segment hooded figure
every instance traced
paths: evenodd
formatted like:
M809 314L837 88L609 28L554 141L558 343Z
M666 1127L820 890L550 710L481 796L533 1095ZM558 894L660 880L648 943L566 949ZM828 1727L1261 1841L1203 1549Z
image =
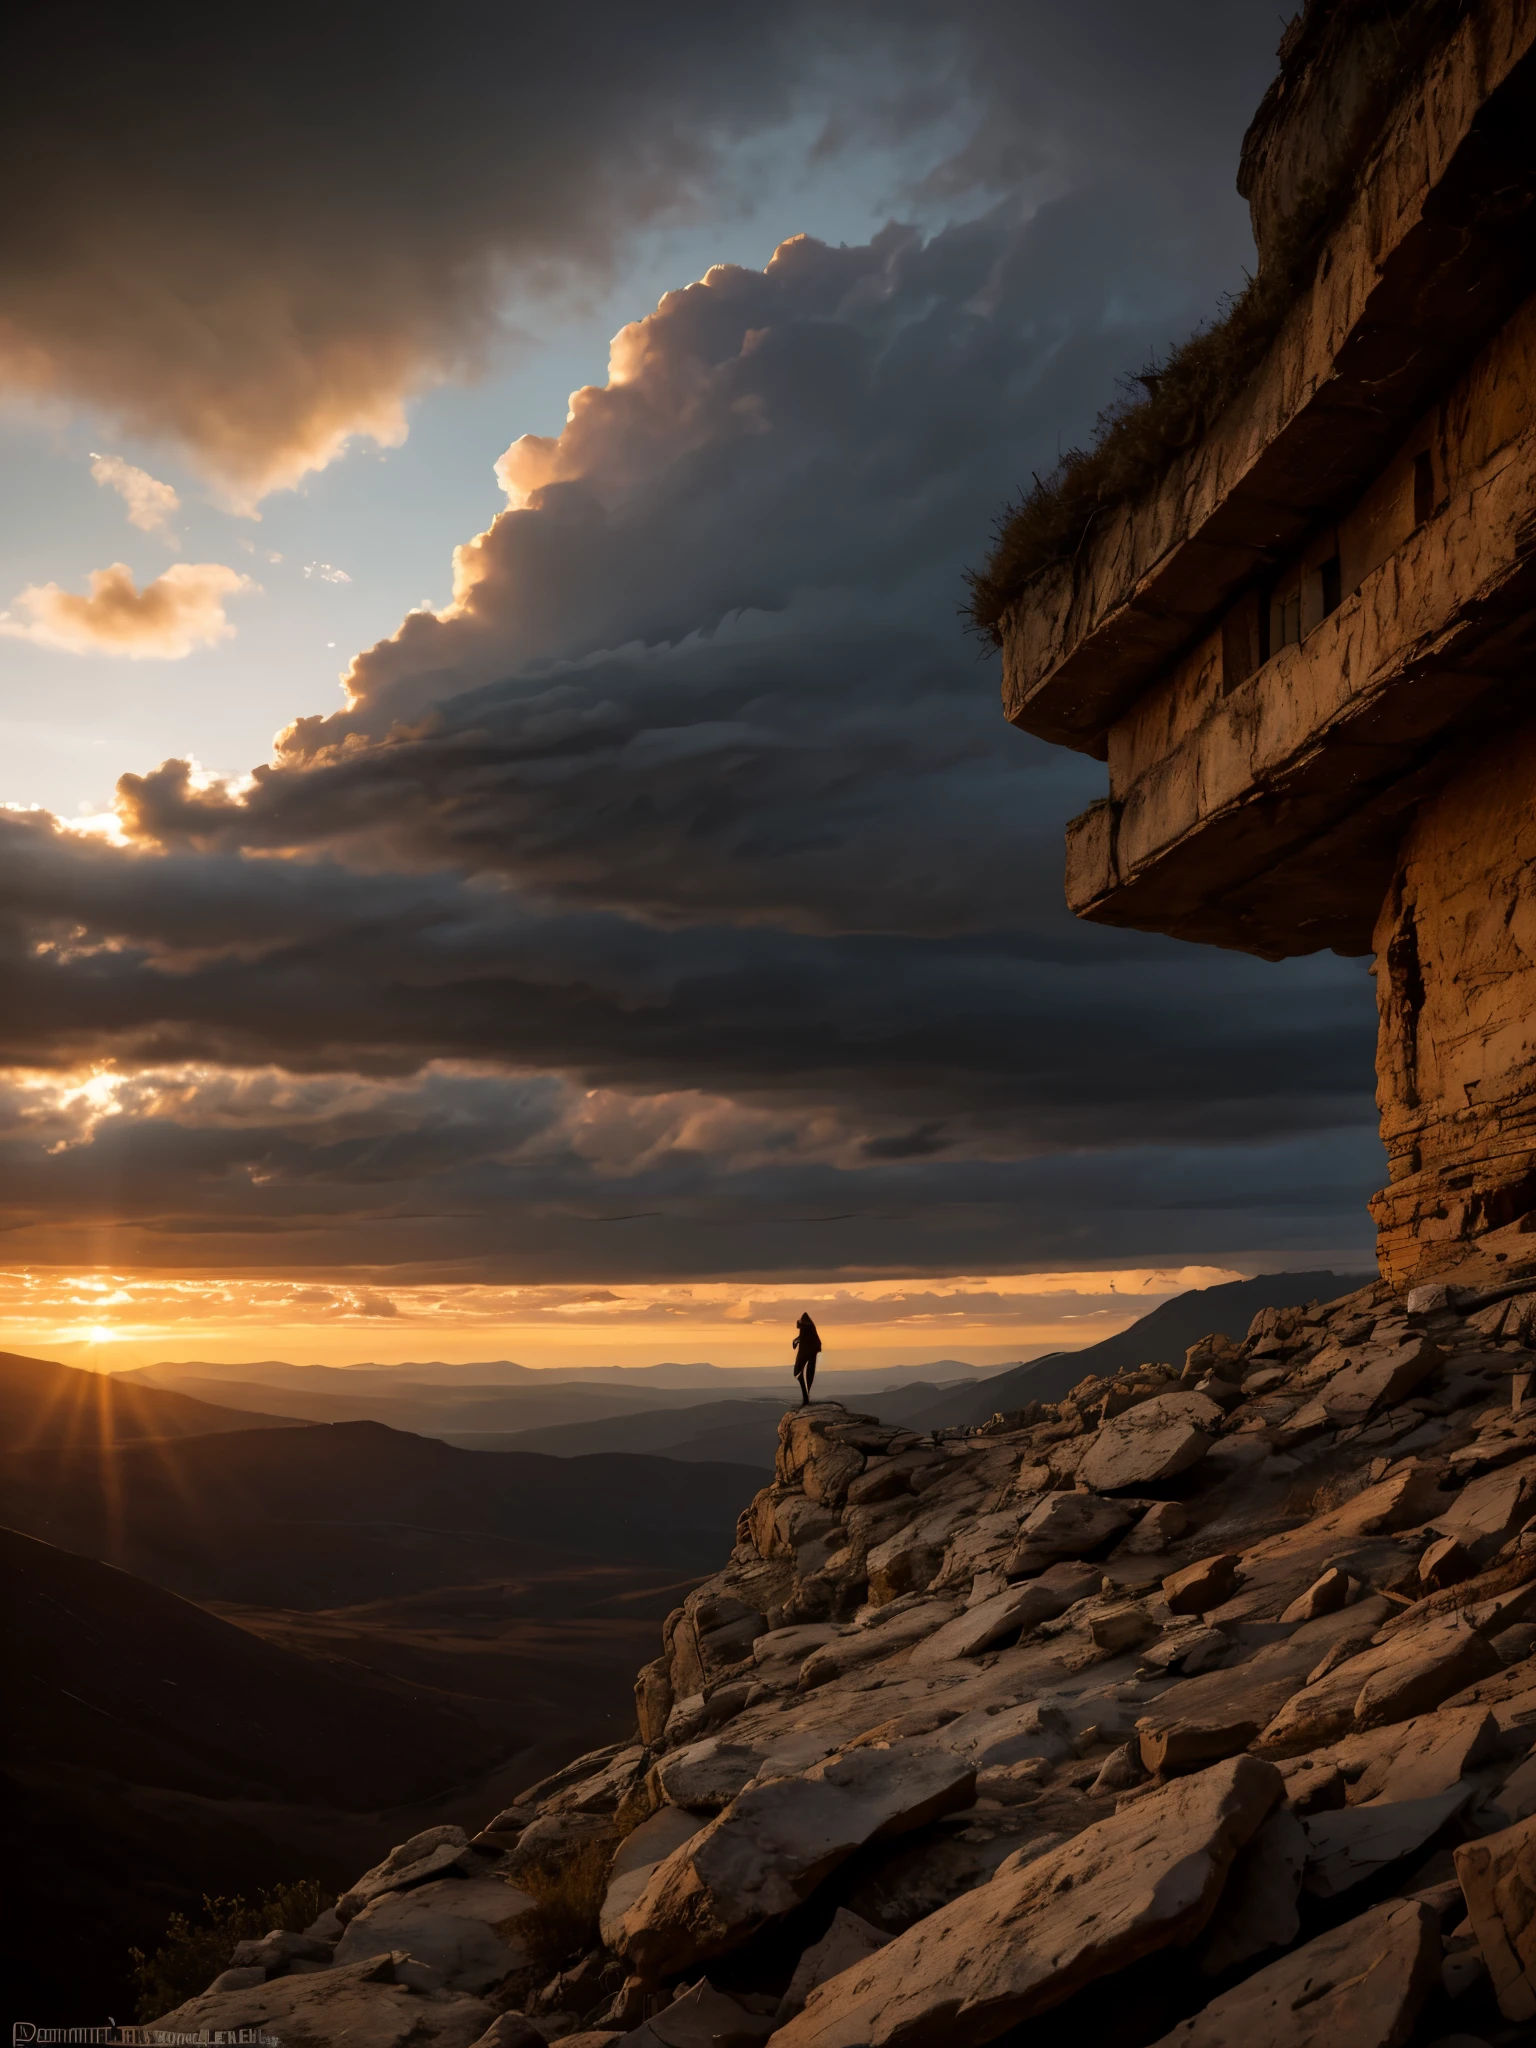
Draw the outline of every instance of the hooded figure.
M808 1405L816 1367L816 1361L822 1346L815 1324L808 1314L802 1313L798 1319L793 1343L795 1354L794 1373L802 1393L802 1405Z

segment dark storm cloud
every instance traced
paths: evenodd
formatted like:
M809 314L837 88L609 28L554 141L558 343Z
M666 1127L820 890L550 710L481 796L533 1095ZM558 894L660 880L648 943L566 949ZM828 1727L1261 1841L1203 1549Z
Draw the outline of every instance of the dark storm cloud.
M458 862L562 902L677 919L771 920L805 930L895 930L933 935L1044 925L1079 956L1094 940L1070 929L1059 902L1060 822L1100 792L1101 770L1011 732L999 717L992 668L957 628L962 569L1022 471L1049 463L1062 422L1081 423L1152 330L1117 307L1161 308L1168 284L1150 208L1122 191L1070 196L1025 219L1012 206L930 239L892 228L866 248L789 243L763 272L719 268L619 336L610 384L578 393L560 439L515 442L501 468L521 502L459 553L460 604L448 617L418 614L353 665L351 712L300 721L239 801L193 785L181 764L122 784L135 831L173 845L306 849L323 843L375 861Z
M1229 172L1274 29L1267 10L1086 8L880 9L879 60L840 114L846 128L949 136L919 167L932 190L1015 185L981 216L928 237L897 227L854 249L791 241L763 273L719 268L619 336L609 385L579 394L558 440L515 442L500 465L513 507L460 553L454 610L415 616L354 664L348 710L300 719L248 788L205 787L179 762L120 785L130 849L85 840L23 815L0 821L1 1058L20 1068L186 1066L47 1150L25 1103L3 1145L13 1246L69 1243L68 1218L114 1218L146 1262L359 1264L498 1278L1068 1263L1358 1242L1360 1200L1374 1178L1368 985L1357 962L1261 963L1074 923L1061 904L1061 826L1100 789L1102 770L1005 727L993 667L958 629L961 577L1004 499L1086 429L1121 373L1208 312L1243 255ZM850 75L862 14L851 8L763 19L724 8L695 48L686 11L640 17L690 44L669 70L624 22L591 47L593 147L582 157L562 114L564 26L538 30L542 103L497 160L515 185L521 147L544 150L550 188L516 233L476 185L463 230L482 256L600 255L616 225L676 199L717 148ZM527 89L520 73L473 84L421 192L406 200L350 102L334 125L362 151L350 173L320 176L304 89L273 206L308 164L329 235L353 205L409 268L415 237L495 94ZM256 233L236 206L227 230L258 296L311 245ZM641 149L661 168L606 221L598 200ZM364 234L347 306L387 336L394 316L366 287ZM470 263L439 309L473 337L473 295ZM434 50L419 80L423 123L439 118ZM239 419L245 356L224 380Z
M163 2L146 10L91 4L27 8L10 29L0 103L0 171L10 198L0 250L0 372L12 385L94 404L133 432L176 439L235 495L246 499L328 460L349 432L398 437L404 400L428 383L473 371L495 347L509 290L551 290L604 269L636 226L750 204L765 154L810 153L824 164L870 139L912 149L912 176L947 194L1078 182L1084 162L1122 163L1156 147L1169 185L1228 177L1234 112L1257 98L1274 30L1267 8L1182 1L1152 12L1125 0L1089 0L1064 23L1054 1L813 0L659 0L646 7L591 0L579 8L448 0L427 9L404 0L271 0L257 12Z

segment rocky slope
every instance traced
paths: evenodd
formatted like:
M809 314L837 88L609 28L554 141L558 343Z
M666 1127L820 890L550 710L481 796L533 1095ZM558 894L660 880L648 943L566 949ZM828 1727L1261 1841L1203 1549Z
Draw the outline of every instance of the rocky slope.
M920 1435L823 1403L783 1418L775 1480L743 1509L730 1562L667 1620L663 1654L639 1674L636 1740L586 1757L526 1793L475 1837L439 1828L402 1845L307 1932L243 1946L214 1985L167 2017L177 2030L259 2025L286 2044L675 2048L857 2048L1093 2039L1109 2048L1514 2046L1536 2022L1536 1430L1530 1375L1536 1294L1394 1296L1376 1285L1329 1304L1260 1313L1245 1343L1203 1339L1180 1367L1147 1364L965 1432Z

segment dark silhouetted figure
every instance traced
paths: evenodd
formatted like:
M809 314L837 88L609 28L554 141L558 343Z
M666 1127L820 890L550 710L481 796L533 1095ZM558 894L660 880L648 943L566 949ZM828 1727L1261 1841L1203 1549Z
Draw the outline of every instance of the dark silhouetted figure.
M802 1393L802 1405L808 1405L816 1368L816 1362L822 1346L815 1324L808 1314L802 1313L799 1317L793 1342L795 1354L794 1373Z

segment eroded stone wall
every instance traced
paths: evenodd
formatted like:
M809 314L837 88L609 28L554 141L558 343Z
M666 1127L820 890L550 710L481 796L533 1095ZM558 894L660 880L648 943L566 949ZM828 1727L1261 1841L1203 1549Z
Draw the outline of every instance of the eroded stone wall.
M1383 1276L1400 1287L1456 1271L1461 1278L1489 1278L1536 1254L1536 722L1536 718L1488 746L1422 807L1401 848L1396 874L1374 935L1379 1016L1378 1099L1391 1180L1373 1202Z

